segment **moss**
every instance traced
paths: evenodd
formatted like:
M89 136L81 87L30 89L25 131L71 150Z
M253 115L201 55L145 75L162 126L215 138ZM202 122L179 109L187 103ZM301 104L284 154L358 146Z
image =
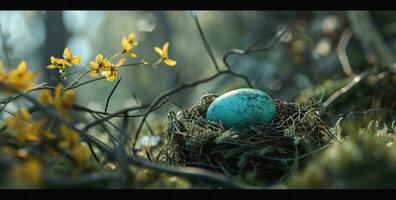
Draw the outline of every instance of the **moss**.
M395 140L394 134L385 135L381 134L376 136L373 134L363 134L365 135L352 136L341 144L334 144L310 163L302 172L298 173L285 182L285 186L289 188L394 188L396 184L396 146L383 144Z
M363 111L372 108L383 108L392 109L396 108L396 104L394 102L394 96L396 96L396 91L394 88L396 81L396 74L382 72L378 74L369 76L346 93L342 95L327 108L327 111L334 113L347 113L353 111ZM349 83L352 80L348 79L341 79L337 80L327 80L320 85L310 87L301 92L300 96L296 100L297 103L302 104L310 98L318 101L323 96L323 100L328 99L333 94Z
M296 102L300 104L304 104L306 102L311 98L315 100L319 100L322 96L323 94L323 99L325 100L331 96L332 94L340 89L345 85L348 83L348 79L342 79L340 80L327 80L325 81L321 84L317 86L313 86L309 87L302 91L298 97L296 98Z

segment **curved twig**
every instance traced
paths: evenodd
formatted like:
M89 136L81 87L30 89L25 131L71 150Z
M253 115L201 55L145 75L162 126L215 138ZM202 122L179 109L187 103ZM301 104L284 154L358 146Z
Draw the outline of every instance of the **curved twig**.
M350 65L348 57L346 51L347 46L351 37L352 37L352 33L349 28L348 28L344 30L342 34L339 42L337 48L337 54L341 64L344 72L348 77L352 78L356 77L356 75Z
M104 112L107 112L108 107L110 100L110 99L112 96L112 95L121 81L121 78L120 78L115 85L111 91L106 101L105 109Z

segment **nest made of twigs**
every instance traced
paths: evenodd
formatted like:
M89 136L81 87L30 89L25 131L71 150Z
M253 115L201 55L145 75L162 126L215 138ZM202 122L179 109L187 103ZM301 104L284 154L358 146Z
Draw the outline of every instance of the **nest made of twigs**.
M331 141L331 134L327 126L321 118L322 111L318 103L312 103L301 107L297 104L284 102L277 100L273 100L276 107L276 114L271 123L248 125L244 128L227 130L220 125L206 120L206 112L209 106L218 96L210 94L202 97L198 103L189 110L182 110L175 114L173 112L169 113L168 143L165 148L166 160L168 164L186 166L191 166L204 168L221 173L225 175L244 177L246 174L253 175L254 179L265 181L275 181L287 174L293 169L296 169L304 163L310 155L328 145Z

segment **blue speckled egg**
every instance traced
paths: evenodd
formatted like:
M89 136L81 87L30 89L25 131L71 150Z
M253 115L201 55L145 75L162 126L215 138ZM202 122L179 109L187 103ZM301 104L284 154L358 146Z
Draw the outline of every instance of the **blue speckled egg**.
M275 106L270 96L264 92L256 89L245 88L239 89L228 92L220 96L213 101L209 107L207 111L207 120L212 122L221 123L226 129L233 128L238 128L242 126L254 123L267 123L271 122L276 112Z

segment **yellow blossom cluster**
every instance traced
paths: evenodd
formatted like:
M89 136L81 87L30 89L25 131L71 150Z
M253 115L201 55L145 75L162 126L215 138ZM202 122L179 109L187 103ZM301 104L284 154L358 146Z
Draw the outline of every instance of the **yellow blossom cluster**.
M74 64L80 64L81 60L82 59L78 56L73 56L71 51L69 48L65 48L64 51L63 55L63 59L59 58L54 58L56 57L51 56L50 61L51 61L51 65L49 65L48 64L47 69L59 69L59 72L63 80L66 79L66 67L70 67Z
M16 135L15 135L17 139L20 143L29 142L39 142L42 136L47 137L53 134L48 131L43 131L42 128L43 124L44 126L45 121L44 119L36 122L32 120L32 118L29 112L26 108L21 108L15 116L16 117L12 116L5 119L5 125L6 123L8 129L13 131Z
M34 79L36 78L35 73L27 69L27 65L26 61L24 61L20 62L16 69L15 69L8 71L4 71L3 66L3 64L0 60L0 82L5 85L12 88L14 90L20 91L24 91L28 90L32 88L34 84ZM3 89L3 92L7 94L11 92L7 87Z
M25 161L12 167L10 174L19 180L24 182L25 183L36 186L40 185L42 181L43 168L42 163L39 159L35 158L30 158Z
M79 133L63 124L62 123L59 127L60 136L44 129L43 125L45 120L41 120L38 122L34 122L30 114L26 108L22 108L15 117L10 117L5 120L7 127L11 130L16 133L17 140L21 142L36 142L36 144L42 144L44 148L48 151L49 155L56 156L61 152L67 152L78 167L83 169L89 166L89 160L91 157L91 153L89 147L81 142ZM8 155L12 155L20 159L21 163L16 164L11 167L10 175L25 183L32 185L39 185L42 180L42 164L39 157L33 153L32 155L26 148L20 148L20 149L9 146L4 146L0 148L0 154ZM56 146L47 145L51 143L45 143L43 139L44 138L52 141L50 142Z
M112 56L107 57L102 54L97 54L94 60L89 62L86 72L74 81L69 87L65 87L62 83L58 84L55 88L44 84L34 87L34 81L37 75L32 71L28 70L26 61L20 62L18 66L12 69L7 66L7 69L3 69L3 65L0 60L0 87L4 93L24 93L20 95L16 95L15 99L25 95L33 95L28 93L35 91L40 91L37 97L38 104L34 101L28 98L35 106L31 108L20 108L15 114L8 112L13 116L7 117L4 121L6 134L0 136L0 141L7 141L7 144L1 144L0 149L0 156L6 155L15 162L8 171L10 175L23 182L31 185L38 186L43 183L43 170L50 166L44 164L55 157L63 155L83 171L89 169L91 157L92 157L90 146L86 145L82 140L79 130L69 125L72 122L70 116L70 111L76 103L77 93L72 89L79 81L84 76L88 74L93 77L104 76L108 82L116 80L119 75L119 68L122 67L140 65L149 65L153 66L163 63L167 66L172 67L176 65L176 61L170 58L168 51L169 49L169 42L165 42L161 47L155 47L154 50L159 56L158 62L148 62L141 57L141 62L127 64L127 59L135 59L139 57L135 52L138 45L136 33L131 32L127 36L122 37L120 51ZM61 58L50 56L50 64L45 68L59 70L60 77L63 81L69 76L68 69L81 63L80 56L73 55L71 49L66 47ZM40 114L33 114L37 107L41 107L46 111L56 111L62 119L57 116L52 120L46 117L40 119ZM110 170L118 169L116 164L108 162L104 167ZM45 112L51 116L52 112ZM51 158L47 159L49 155Z
M62 139L58 142L58 147L64 150L69 150L71 156L79 167L83 168L87 166L87 162L90 158L91 157L91 153L88 147L82 143L81 142L79 133L72 129L67 127L66 125L61 125L60 127L60 131L62 135Z
M108 81L113 81L117 78L118 74L118 68L122 66L127 62L127 58L122 58L118 60L119 61L113 64L111 60L116 57L122 55L127 55L131 58L136 58L139 56L132 51L138 44L137 39L137 35L132 32L127 36L122 38L121 43L122 50L111 57L110 59L106 58L101 54L96 55L95 60L89 62L89 73L92 77L105 76ZM52 56L50 59L51 64L46 67L49 69L58 69L61 76L62 80L66 79L66 68L75 64L79 64L81 60L79 56L73 56L71 51L69 48L65 48L63 58L56 58ZM157 62L152 64L154 66L159 64L163 62L168 66L174 67L177 62L169 57L168 51L169 47L169 42L166 42L161 48L157 47L154 48L154 51L159 54L160 58ZM149 63L142 59L141 65L148 65Z
M45 105L50 105L54 107L59 113L65 117L69 116L68 115L68 109L72 107L75 103L77 94L75 90L69 89L71 90L64 90L64 87L62 83L58 84L55 90L54 95L51 95L51 91L50 89L46 89L42 90L41 91L38 97L39 102Z
M104 75L108 81L112 81L116 79L118 72L117 73L117 68L121 66L126 62L126 58L121 59L115 64L111 63L108 59L104 58L102 54L100 54L96 56L95 61L91 61L90 64L91 70L90 75L94 77L96 77L100 75Z

